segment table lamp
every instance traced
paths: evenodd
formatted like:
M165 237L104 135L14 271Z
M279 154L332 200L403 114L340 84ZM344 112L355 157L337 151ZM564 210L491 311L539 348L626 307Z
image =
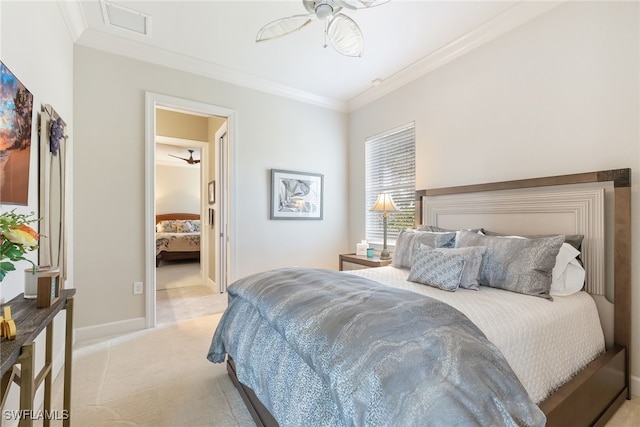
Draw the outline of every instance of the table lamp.
M383 249L380 256L380 259L387 260L391 258L389 252L387 248L387 224L388 212L398 211L399 210L395 204L390 194L383 193L379 194L377 199L370 211L382 212L383 220Z

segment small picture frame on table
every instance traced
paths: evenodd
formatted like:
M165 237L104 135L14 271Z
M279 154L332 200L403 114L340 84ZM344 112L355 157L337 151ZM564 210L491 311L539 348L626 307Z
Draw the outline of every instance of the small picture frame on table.
M37 308L42 308L51 306L59 297L60 277L59 272L52 272L43 274L38 277L37 290L37 297L36 304Z

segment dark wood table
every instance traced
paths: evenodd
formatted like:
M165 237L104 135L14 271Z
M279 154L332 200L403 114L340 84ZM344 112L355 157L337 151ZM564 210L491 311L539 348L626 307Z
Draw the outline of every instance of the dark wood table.
M1 369L0 400L7 394L12 381L20 385L20 399L19 426L32 426L34 418L42 418L44 426L49 426L52 418L62 419L64 427L70 426L71 376L72 354L73 297L76 291L75 289L60 290L59 298L49 307L37 308L35 299L25 299L23 293L0 307L1 314L5 305L10 306L17 333L15 340L0 337L0 365ZM51 411L51 395L53 351L53 320L61 310L66 310L64 384L63 411ZM35 373L35 340L46 327L46 345L44 366L39 372ZM34 407L34 394L43 380L45 385L43 412Z

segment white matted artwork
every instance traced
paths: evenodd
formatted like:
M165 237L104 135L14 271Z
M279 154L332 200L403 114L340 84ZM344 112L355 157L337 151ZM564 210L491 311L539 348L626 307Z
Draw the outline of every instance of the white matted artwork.
M273 169L271 171L271 186L270 219L296 219L319 220L323 219L323 174L290 171Z

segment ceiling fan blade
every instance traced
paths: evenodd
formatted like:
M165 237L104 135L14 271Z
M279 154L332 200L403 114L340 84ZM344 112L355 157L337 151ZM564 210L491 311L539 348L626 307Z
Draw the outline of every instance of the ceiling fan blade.
M287 35L299 30L311 22L315 15L311 14L307 14L305 15L296 15L271 22L266 25L259 30L256 36L256 42L266 41Z
M180 157L175 155L169 154L167 155L186 161L189 161L189 159Z
M369 8L379 6L386 3L391 0L335 0L335 3L345 8L353 10L365 8Z
M332 18L327 28L327 34L332 47L342 54L347 56L356 57L362 57L364 45L364 39L361 31L357 24L349 17L339 12Z

